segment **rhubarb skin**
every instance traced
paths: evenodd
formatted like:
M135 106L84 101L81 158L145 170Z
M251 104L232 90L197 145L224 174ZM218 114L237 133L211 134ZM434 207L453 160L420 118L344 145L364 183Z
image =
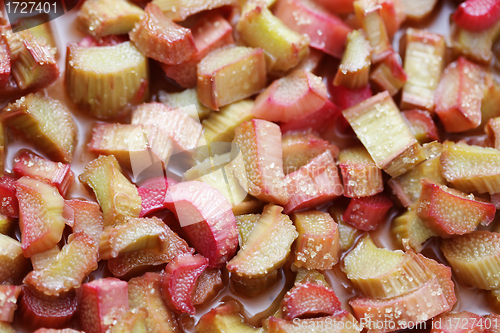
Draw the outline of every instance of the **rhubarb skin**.
M164 303L161 292L161 274L149 272L140 277L134 278L128 282L129 305L131 309L136 309L143 308L147 311L148 315L146 319L146 324L147 332L151 332L180 333L181 331L175 317L174 313L169 310Z
M98 245L92 238L85 233L80 232L69 236L69 242L63 247L61 251L54 260L41 270L30 272L23 281L23 283L40 291L47 295L59 296L60 294L65 293L72 289L80 286L84 278L91 272L97 268L98 252Z
M346 49L342 58L341 63L333 81L334 85L342 85L351 89L358 89L367 85L368 83L371 61L370 60L371 47L362 30L354 30L347 35Z
M30 176L30 177L46 179L54 186L58 189L60 194L64 197L67 191L74 181L74 174L70 167L70 165L61 163L56 163L29 151L25 150L15 157L14 162L13 171L17 177Z
M4 234L0 234L0 248L3 250L0 254L0 266L3 268L0 272L0 283L5 284L15 284L20 282L20 281L30 269L29 259L25 258L23 254L22 244L16 240Z
M288 202L290 197L286 188L282 157L281 134L279 126L273 123L263 120L254 119L243 123L235 129L235 136L233 142L241 155L244 163L245 175L236 175L243 187L248 190L249 194L263 201L284 205Z
M435 93L444 64L446 47L444 37L440 35L423 30L409 28L406 33L406 46L404 64L404 69L408 76L408 80L403 88L401 103L401 109L409 109L416 108L433 112L435 105L434 101Z
M382 177L382 171L378 168L373 160L364 147L354 147L341 150L338 157L340 170L341 170L344 188L344 196L351 198L369 197L381 192L384 190L384 185Z
M300 132L289 132L284 134L282 138L283 162L283 166L285 174L288 174L296 171L310 162L317 156L326 151L329 150L334 158L338 155L338 148L327 141L322 139L310 131L302 131Z
M121 172L121 168L114 156L102 156L90 162L85 166L84 171L79 177L80 182L86 184L93 189L99 204L103 212L104 222L104 227L115 226L123 223L127 216L134 217L138 217L141 210L141 198L138 193L137 189Z
M200 318L200 319L196 326L196 333L220 333L225 332L257 333L261 331L247 324L242 316L241 316L239 307L236 302L232 301L218 306L212 309Z
M134 28L129 34L130 39L135 43L140 51L148 57L169 65L176 65L188 60L196 51L196 47L191 30L176 24L170 19L166 17L159 7L153 3L149 3L145 9L145 13L141 20L135 24Z
M264 51L258 48L257 49L239 46L233 46L216 50L210 53L202 59L198 65L198 77L197 90L199 101L211 109L218 111L220 107L250 97L266 86L266 67Z
M462 55L476 62L486 65L490 63L494 56L492 48L495 41L500 36L500 19L491 27L482 31L472 31L461 28L454 23L451 24L450 41L451 46L454 53Z
M19 295L21 291L21 286L5 285L0 285L0 321L7 322L13 322L14 318L14 313L17 307L16 305Z
M88 36L83 38L78 44L78 46L86 47L107 46L112 46L120 44L125 42L129 40L127 35L112 35L108 36L105 36L96 40L94 37Z
M459 26L470 31L480 31L485 30L495 25L495 24L500 18L500 2L496 1L488 1L468 0L463 3L457 8L452 17L454 22Z
M13 178L8 176L0 177L0 198L3 204L0 207L0 213L9 217L15 218L19 218L19 206L18 201L16 195L17 188L16 187L16 180Z
M358 198L352 198L343 216L344 221L361 230L368 231L377 229L385 220L387 214L394 204L386 195L380 193L373 196Z
M351 89L341 86L334 86L333 84L328 86L329 94L330 92L332 102L339 107L341 111L345 110L362 102L373 96L373 94L370 84L364 87L359 89Z
M205 304L209 302L214 299L217 295L224 287L221 270L217 269L208 269L201 274L196 281L192 294L191 298L193 305L198 305Z
M77 19L80 24L80 28L88 34L98 38L110 35L118 35L127 34L141 18L144 13L142 9L124 0L114 0L110 1L98 0L90 0L84 2L78 13Z
M197 65L203 57L212 51L224 46L229 45L234 43L232 26L220 14L208 14L194 26L191 29L196 49L189 60L177 65L160 64L167 77L171 78L178 83L181 87L188 88L196 87L197 81Z
M159 177L159 178L150 180L138 187L138 193L141 198L141 211L138 217L143 217L152 215L164 209L164 200L168 187L172 185L178 183L170 178Z
M286 25L291 29L299 33L308 35L310 39L310 46L320 50L332 56L340 59L345 49L345 43L348 33L352 30L339 17L325 9L320 5L309 0L278 0L274 8L274 14Z
M429 112L415 109L416 110L409 110L402 112L403 117L407 120L410 125L410 128L417 141L421 144L427 143L433 141L440 141L438 131L436 125Z
M443 314L433 318L432 323L432 328L430 333L484 333L484 318L478 315L468 311L463 311L461 312L451 312Z
M298 210L306 208L311 208L333 200L339 197L343 194L342 184L339 175L338 168L330 151L326 151L312 159L309 163L298 170L286 176L287 189L290 194L290 199L284 208L286 214Z
M500 263L500 234L488 231L474 231L470 233L441 241L441 249L443 253L450 265L456 278L465 285L487 290L499 289L500 283L499 269Z
M317 111L323 107L328 98L325 84L323 83L321 78L305 70L299 70L273 82L265 91L258 95L255 101L255 105L252 111L255 117L270 121L276 121L287 122L301 118Z
M339 239L341 251L344 252L352 248L352 247L361 234L361 231L355 228L343 221L342 217L344 209L338 205L333 205L327 210L337 224L339 232Z
M335 13L342 14L348 14L353 12L354 10L354 0L317 0L316 2L322 5L326 8L330 10Z
M83 332L68 328L60 329L56 329L40 328L33 332L36 333L85 333ZM7 333L9 333L8 331Z
M304 212L293 213L291 217L297 229L299 235L296 241L294 250L295 254L294 266L299 267L303 267L307 269L315 269L322 270L331 269L339 261L341 252L340 248L339 229L337 224L328 213L317 211L308 211Z
M84 232L91 236L98 244L103 230L103 215L98 204L94 202L72 199L74 200L66 200L63 212L63 216L67 224L71 226L74 233Z
M23 248L23 252L26 257L30 257L34 254L47 250L53 247L61 240L65 222L63 216L64 200L55 187L42 181L27 177L23 177L17 181L16 185L17 189L16 195L19 202L20 224Z
M11 70L10 53L8 45L6 38L2 35L0 33L0 88L3 88L8 84L9 78L11 74Z
M189 181L170 186L165 198L165 207L173 211L176 215L183 230L198 252L209 259L211 269L225 264L236 252L238 243L238 232L235 219L230 205L225 197L218 191L207 184L201 182ZM212 199L207 201L207 197Z
M75 315L78 309L78 300L74 292L62 297L47 296L42 294L28 286L24 285L22 288L22 293L19 302L19 311L22 322L27 324L31 328L45 327L54 328L61 328L67 326Z
M414 251L418 252L422 251L425 242L432 237L437 236L437 234L427 227L424 223L417 215L415 210L409 209L404 213L393 219L391 229L392 232L395 236L401 248L407 245Z
M171 310L177 313L187 313L194 315L196 311L192 301L192 295L195 290L195 286L198 279L208 266L209 260L200 255L183 254L168 263L164 271L161 275L161 289L164 301Z
M88 283L84 283L79 290L80 295L79 304L79 312L80 322L85 332L90 333L104 333L129 310L128 297L128 287L127 282L114 278L102 278Z
M429 228L442 237L449 237L453 235L462 235L474 231L479 224L488 225L494 218L496 209L493 204L476 200L473 196L444 186L426 178L421 180L422 188L417 207L417 214L425 223Z
M335 123L339 116L343 118L340 111L339 107L337 106L329 100L326 100L323 106L317 111L300 118L293 120L289 122L280 124L281 131L284 133L291 131L303 131L310 130L314 131L323 135L326 129L328 129L329 125Z
M327 287L311 283L302 283L295 286L287 292L281 304L284 313L285 319L290 320L297 318L302 318L319 317L327 315L332 315L341 309L341 304L338 298L332 289Z
M27 95L8 105L4 108L0 117L3 123L12 128L21 132L24 137L46 153L51 159L65 163L71 163L76 145L78 130L69 110L60 102L49 97L44 96L39 93Z
M401 58L396 52L392 52L384 58L373 70L370 75L370 82L380 89L382 91L387 90L391 96L396 95L399 91L405 84L408 79L407 75L403 68Z
M328 316L312 319L295 319L293 322L288 320L272 317L270 319L268 333L303 333L305 328L308 332L321 333L325 332L336 333L357 333L362 332L363 326L356 319L353 315L346 311L341 311L341 312L332 316Z
M481 124L481 101L484 95L484 71L478 66L462 57L446 67L436 90L435 97L435 111L444 127L447 132L461 132L476 128Z
M243 7L241 16L237 25L237 29L240 34L243 41L248 45L252 47L259 47L265 50L268 56L267 71L287 71L296 66L306 56L309 51L309 39L287 27L280 19L273 15L264 3L252 2L247 2Z
M210 10L225 6L233 6L238 5L238 0L208 0L200 2L196 1L186 0L181 0L173 2L169 0L154 0L153 3L162 9L165 15L170 18L174 21L184 21L188 17L192 15L203 11Z

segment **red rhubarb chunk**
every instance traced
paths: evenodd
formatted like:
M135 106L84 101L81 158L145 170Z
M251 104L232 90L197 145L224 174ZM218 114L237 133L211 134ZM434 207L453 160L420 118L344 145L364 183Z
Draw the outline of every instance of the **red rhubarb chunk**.
M17 218L19 215L19 206L18 201L16 195L16 183L15 179L7 176L2 176L4 177L0 177L0 198L1 202L0 209L0 213L9 217Z
M289 131L304 130L310 129L320 134L325 131L326 128L340 116L343 118L339 108L328 99L323 106L317 111L295 120L280 124L281 132L285 133Z
M453 19L458 26L470 31L477 31L484 30L494 25L500 18L500 0L467 0L460 5L453 15Z
M72 227L74 233L83 232L90 236L95 240L97 245L100 241L100 238L103 231L103 214L100 209L100 207L96 202L78 200L74 199L75 200L66 200L65 203L63 214L67 224Z
M392 200L382 193L372 196L352 199L343 215L343 220L358 229L368 231L377 229L379 225L383 223L389 210L392 208L393 204Z
M6 39L2 36L0 36L0 88L3 89L8 85L11 72L10 52L9 49Z
M311 283L303 283L292 288L285 296L281 304L286 320L292 320L296 318L306 318L319 317L328 315L332 315L341 309L341 303L335 293L332 289L324 286Z
M147 181L143 184L137 188L140 196L142 200L141 204L142 208L139 216L142 217L154 214L163 209L164 209L164 202L166 193L169 186L177 183L172 179L159 177Z
M13 170L17 177L29 176L48 180L51 184L57 188L62 196L64 196L74 180L74 173L70 170L70 165L51 161L31 152L24 150L14 159L14 165Z
M82 39L78 44L79 46L84 47L91 47L108 46L112 46L120 44L129 40L127 35L107 35L109 36L104 36L99 39L96 40L96 39L90 36L88 36Z
M0 321L7 322L12 322L14 317L14 313L17 307L16 302L17 304L17 299L21 291L21 286L5 285L0 285Z
M80 291L80 297L79 314L82 327L86 333L105 333L112 324L120 319L129 309L128 296L128 283L115 278L104 278L83 284Z
M77 296L73 293L63 297L56 297L39 294L26 286L22 286L22 296L20 300L19 311L21 314L22 322L29 326L34 328L36 327L59 328L67 326L77 311Z
M365 100L373 96L372 90L370 85L367 85L366 87L358 89L351 89L341 86L336 86L330 83L329 90L333 103L339 107L342 111L360 103Z
M236 253L238 242L238 232L236 222L231 205L223 195L217 190L205 183L196 181L189 181L170 186L165 197L165 207L175 213L184 232L197 251L205 257L209 259L210 267L215 268L222 266Z
M161 276L161 287L163 298L167 306L172 310L178 313L188 313L192 315L196 313L192 300L192 294L199 276L203 273L208 266L208 260L200 255L183 254L178 256L168 264Z
M438 131L434 122L428 111L416 110L409 110L402 112L402 114L410 124L410 128L417 141L422 144L428 142L435 141L433 140L439 141Z

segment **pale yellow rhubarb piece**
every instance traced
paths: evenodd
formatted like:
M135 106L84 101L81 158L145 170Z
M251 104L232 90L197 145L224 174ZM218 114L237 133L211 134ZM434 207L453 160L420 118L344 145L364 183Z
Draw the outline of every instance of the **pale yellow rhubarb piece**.
M303 268L298 268L297 272L295 277L294 286L296 286L303 283L309 283L316 284L324 286L328 288L331 288L330 284L327 282L325 276L317 270L314 269L312 270L307 269Z
M0 333L16 333L16 332L13 328L11 324L6 322L0 322Z
M362 231L358 229L353 227L344 221L342 217L344 211L341 207L337 206L331 206L328 211L338 226L339 232L339 239L341 250L344 252L350 249L354 244L356 240L362 233Z
M272 14L265 4L253 1L248 1L243 7L241 16L237 25L237 29L245 43L252 47L261 48L265 50L268 61L267 71L277 70L278 71L286 71L296 66L308 53L309 38L305 35L301 35L287 27L282 21Z
M43 39L45 40L47 44L55 53L55 57L59 59L59 51L57 48L57 44L53 27L50 21L45 23L41 20L34 18L32 22L28 24L33 27L28 29L32 34L36 38L40 40Z
M487 192L491 194L500 192L500 153L497 149L468 145L464 143L455 143L447 141L443 144L443 148L441 156L441 162L442 174L446 180L452 184L455 188L468 193L476 191L480 193L485 193Z
M133 29L135 23L139 21L144 12L141 8L125 0L89 0L84 2L79 12L77 17L82 29L88 34L98 38L109 35L117 35L126 34Z
M328 213L313 210L303 212L293 213L291 217L297 230L299 235L294 248L295 257L294 266L299 267L321 270L331 269L339 261L341 252L340 245L338 225Z
M451 23L450 41L452 49L456 53L461 54L472 60L485 64L489 64L494 55L492 49L494 43L500 34L500 19L496 24L486 30L476 31L469 31L460 27L453 23Z
M8 105L4 108L0 117L4 124L21 132L23 136L46 153L51 159L65 163L71 163L77 140L78 130L69 110L60 102L49 97L44 96L39 93L27 95Z
M173 109L177 109L192 105L196 105L196 112L192 112L192 108L182 110L188 112L189 116L197 121L201 121L207 118L213 111L199 102L197 95L197 90L194 88L190 89L187 89L181 92L169 93L161 90L158 94L159 101L165 104Z
M487 290L498 289L500 286L500 234L488 231L474 231L474 232L448 239L442 239L441 248L453 271L455 277L465 285Z
M390 298L400 296L416 290L426 283L431 277L413 257L398 250L394 252L384 248L378 248L373 242L369 236L365 236L357 243L356 247L347 254L343 259L344 265L343 270L356 289L360 290L365 296L373 298Z
M31 256L30 259L34 270L40 270L47 266L56 258L60 251L60 249L59 245L57 245L52 248L42 252L37 253Z
M371 62L370 57L371 51L371 47L365 36L365 33L361 30L354 30L347 35L346 50L343 55L339 68L333 82L335 86L341 85L351 89L356 89L365 87L368 83Z
M109 328L109 333L147 333L146 324L146 320L148 316L147 311L143 308L138 308L127 311L118 321L118 322Z
M104 217L104 227L120 225L124 221L127 216L134 217L138 217L141 210L141 198L138 193L137 189L121 172L121 168L114 156L102 156L92 161L85 167L84 171L79 177L80 181L92 188L101 207Z
M137 48L132 42L125 42L114 46L82 47L73 42L68 45L66 60L66 73L65 81L68 94L73 102L81 109L98 118L107 119L117 117L126 112L130 106L140 104L146 99L149 89L149 77L148 60Z
M500 108L497 106L500 105L500 85L493 74L486 72L484 77L485 79L484 83L485 89L483 98L481 102L481 113L482 117L480 127L479 125L478 130L482 130L490 119L500 116Z
M14 219L1 214L0 215L0 234L8 235L11 234L14 230L17 223L16 222Z
M239 1L237 0L154 0L153 3L161 8L165 15L170 18L174 21L184 21L187 17L202 11L209 10L217 8L224 6L234 5L238 5Z
M408 76L407 81L403 88L401 103L401 109L410 109L415 108L427 110L433 113L434 107L434 97L444 65L444 60L446 48L445 39L440 35L423 30L409 28L406 33L406 47L404 65L404 69Z
M401 215L393 219L391 229L392 232L395 236L401 248L404 248L405 244L409 244L407 245L416 252L420 252L423 248L423 244L432 237L438 236L432 230L428 228L424 223L417 215L415 210L410 209Z
M239 308L236 302L230 302L214 308L210 311L201 317L196 326L196 333L258 333L262 331L247 324L239 312Z
M258 278L248 278L232 274L231 277L232 288L237 292L247 297L252 298L261 295L278 281L279 277L278 270L273 270L265 276Z
M438 0L421 0L417 1L409 0L400 0L407 18L410 21L420 22L430 15L438 2Z
M197 91L200 102L212 109L218 111L221 107L254 95L266 86L266 66L264 53L263 49L238 46L234 46L216 50L210 53L202 59L198 65L198 80Z
M385 91L374 96L348 109L343 111L343 115L350 124L360 140L365 147L377 166L385 171L394 178L406 172L425 159L425 157L421 148L407 124L403 119L398 108L389 94Z
M29 271L29 259L24 257L21 243L14 239L6 235L0 234L0 265L2 268L0 271L0 283L5 284L13 284L18 283L21 278Z

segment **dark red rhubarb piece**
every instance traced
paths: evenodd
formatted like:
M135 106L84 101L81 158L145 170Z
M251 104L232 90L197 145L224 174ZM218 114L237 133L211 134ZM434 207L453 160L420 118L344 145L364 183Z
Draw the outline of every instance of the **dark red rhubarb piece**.
M141 206L142 208L139 217L144 217L156 213L164 208L164 202L166 193L169 186L177 183L173 180L168 178L159 177L147 181L137 188L140 196L142 200Z
M5 322L12 322L14 317L14 313L17 307L16 302L17 304L17 299L21 291L21 286L5 285L0 285L0 321Z
M385 221L385 218L388 212L393 205L393 201L385 195L381 193L372 196L352 199L343 215L343 220L358 229L366 231L378 229L376 228Z
M458 26L470 31L477 31L484 30L494 25L500 18L500 0L467 0L460 5L453 15L453 19Z
M285 296L281 304L286 320L292 320L296 318L304 318L319 317L333 314L341 309L341 303L335 293L332 289L322 285L310 283L302 283L292 288Z
M7 41L3 36L0 36L0 88L5 88L5 86L9 83L9 79L11 72L11 64L10 53Z
M439 141L439 137L437 128L433 120L428 111L424 111L416 109L412 110L408 110L401 113L406 119L410 125L410 129L413 134L419 143L423 144L424 143L434 141L434 140Z
M0 177L0 199L2 204L0 206L0 214L15 218L19 217L19 206L18 201L16 195L16 180L8 176Z
M120 44L129 40L127 35L107 35L109 36L104 36L98 39L93 38L95 37L88 36L82 39L78 44L79 46L84 47L90 47L109 46L113 46L119 44Z

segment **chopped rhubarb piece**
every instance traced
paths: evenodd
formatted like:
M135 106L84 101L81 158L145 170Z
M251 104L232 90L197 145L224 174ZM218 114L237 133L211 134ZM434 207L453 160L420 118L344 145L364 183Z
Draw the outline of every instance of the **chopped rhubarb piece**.
M341 111L342 111L358 104L373 96L373 94L370 85L364 87L359 89L351 89L341 86L329 85L329 91L331 95L332 102L339 107Z
M148 316L148 312L143 308L139 308L137 309L133 309L126 312L117 323L110 327L109 333L127 333L131 332L138 333L143 333L147 332L146 325L146 319Z
M364 0L359 0L354 3L354 7L356 16L361 23L362 27L367 34L368 40L371 47L371 62L375 64L381 61L393 52L388 33L382 17L382 7L372 1Z
M301 118L296 119L286 123L280 124L280 127L283 134L289 131L306 130L310 129L311 130L323 134L328 127L331 123L335 123L338 118L341 114L339 108L329 100L326 100L322 108L316 111ZM343 119L344 123L346 121Z
M468 311L463 311L461 312L451 312L434 317L432 321L432 327L430 333L484 333L484 324L483 322L484 318L478 315Z
M69 243L64 246L61 251L54 260L41 270L30 272L23 281L27 285L36 289L44 294L57 296L81 285L82 281L89 273L97 268L98 250L98 244L89 236L85 233L81 232L71 235L68 239Z
M161 292L161 276L157 273L151 273L149 272L140 277L131 279L128 284L129 305L131 309L136 309L143 308L147 311L148 315L146 319L146 324L147 332L180 332L179 326L175 317L174 313L169 310L164 303Z
M40 270L44 268L45 267L56 258L60 251L60 249L59 245L57 245L52 248L42 252L40 252L31 256L30 259L34 270Z
M163 209L164 209L164 201L165 197L168 187L176 183L175 181L169 178L164 178L162 177L156 180L154 179L138 187L138 193L142 200L141 206L142 210L138 217L142 217L154 214Z
M396 237L399 244L403 247L407 244L410 248L416 252L420 252L423 248L423 244L432 237L437 236L437 234L427 227L422 220L417 215L415 210L410 209L401 215L393 219L391 231Z
M402 24L406 19L406 12L403 4L401 0L376 0L376 4L381 5L381 15L389 37L391 40L394 36L394 35L399 29ZM369 0L367 1L373 1Z
M298 268L297 272L295 277L294 286L298 286L300 284L304 283L308 283L323 286L330 288L330 284L326 281L325 276L323 274L316 270L311 270L302 268Z
M238 243L238 233L235 219L231 209L231 206L223 195L218 191L205 183L193 181L188 181L171 186L168 190L165 199L165 206L176 214L184 233L185 233L198 252L208 258L210 262L210 267L217 267L222 265L228 261L236 252Z
M451 24L450 40L451 46L454 52L465 56L470 59L483 64L489 64L494 56L492 49L494 43L500 35L500 19L493 26L485 30L479 31L472 31L461 28L455 24Z
M452 279L452 269L444 264L441 264L434 260L426 257L420 254L415 254L410 251L409 252L412 256L421 262L424 268L433 273L436 277L449 306L451 308L456 304L457 300L455 293L455 285Z
M0 199L2 203L0 206L0 213L9 217L16 218L19 216L19 206L18 201L16 195L16 180L8 176L4 176L0 178Z
M446 180L452 184L455 188L465 192L471 192L476 191L480 193L500 193L500 171L498 167L500 162L500 152L495 149L469 145L462 143L444 142L441 157L441 162L442 174Z
M192 15L200 12L217 8L224 6L230 6L237 5L239 1L233 0L207 0L203 1L183 0L177 0L173 2L169 0L154 0L153 3L160 7L166 16L170 18L174 21L184 21L188 17Z
M326 151L329 150L334 158L338 155L338 148L327 141L323 140L310 131L304 132L291 132L284 134L282 138L283 156L283 166L285 174L288 174L296 171L310 162L317 156Z
M306 208L311 208L333 200L341 196L343 192L342 184L339 175L338 168L329 149L312 159L309 163L298 170L286 176L287 189L290 195L290 199L284 208L287 214L294 211Z
M78 300L75 294L71 293L62 297L58 297L45 295L39 293L27 286L22 286L22 295L19 302L19 308L20 316L25 324L33 328L40 327L60 328L68 325L76 313L77 311Z
M275 81L263 92L257 96L252 113L258 118L273 121L278 121L287 122L301 118L317 111L323 107L328 97L325 84L322 82L321 78L305 70L299 70L293 72L287 76Z
M271 287L276 284L279 280L278 270L273 270L263 277L259 278L248 278L244 276L240 276L233 274L231 276L231 286L236 292L241 294L249 298L256 297L264 293Z
M16 195L19 202L20 222L19 220L22 238L23 252L26 257L30 257L34 254L47 250L55 246L61 240L65 222L63 216L64 200L55 187L42 181L27 177L23 177L18 180L16 185L17 189Z
M341 310L341 303L333 290L327 287L311 283L300 283L287 292L281 304L284 313L285 319L292 320L296 318L302 318L319 317L327 315L332 315L339 310Z
M5 333L16 333L16 332L10 324L11 323L4 322L0 322L0 332Z
M188 60L196 51L196 46L190 29L188 29L174 23L170 18L166 17L159 7L153 3L149 3L145 9L145 13L129 34L131 41L133 41L141 52L148 57L169 65L176 65Z
M496 149L500 149L500 117L496 117L489 120L486 127L485 128L485 132L486 132L488 136L494 144L494 148Z
M183 254L168 263L164 271L161 276L161 287L163 298L167 306L173 311L179 313L188 313L194 315L196 311L193 305L192 299L192 295L195 289L195 285L198 279L208 266L209 262L206 258L200 255Z
M359 229L355 228L348 224L342 219L343 211L343 206L342 208L338 205L334 205L329 208L329 213L337 224L338 225L339 235L340 249L344 252L350 249L354 244L361 234L361 232Z
M230 302L214 308L201 317L196 327L196 332L201 333L223 333L221 332L230 333L257 333L259 330L248 325L239 312L240 312L239 306L234 302Z
M387 90L391 96L396 95L399 91L405 84L408 78L408 77L402 66L402 62L400 56L396 52L392 52L381 61L373 70L370 75L370 81L381 90Z
M331 269L339 260L341 254L339 236L339 230L337 224L328 213L317 211L307 211L305 212L293 213L291 217L297 229L299 235L295 244L295 259L294 263L296 267L303 267L309 269L315 269L322 270Z
M246 243L251 232L255 224L257 223L261 216L261 214L246 214L244 215L236 216L236 222L238 227L239 237L239 244L241 248L245 243Z
M83 173L78 177L80 181L92 188L103 212L105 227L118 225L122 223L127 216L138 217L141 210L141 198L138 193L137 188L121 173L121 169L115 157L113 156L100 156L100 157L88 163L85 168Z
M444 37L440 35L423 30L417 30L410 27L406 32L406 45L404 65L404 69L408 77L407 81L403 88L401 104L402 109L408 109L417 108L433 112L435 93L444 64L446 47Z
M0 234L8 235L13 234L15 228L18 224L16 220L7 216L0 214Z
M404 173L422 161L425 156L422 156L421 147L413 136L408 126L403 119L399 110L390 96L387 91L376 95L366 100L355 106L343 111L344 116L352 127L363 144L378 167L383 169L391 176L396 177Z
M426 178L421 180L422 188L417 207L417 214L429 228L442 237L448 237L452 235L462 235L474 231L479 224L488 225L494 218L496 209L493 204L476 200L472 194L468 195L467 194L437 183Z
M84 111L95 117L105 119L118 117L127 111L129 106L142 103L148 95L149 83L148 64L147 59L132 42L127 41L113 46L87 47L82 47L74 43L69 43L67 48L65 81L67 93L79 109Z
M207 269L196 279L196 283L193 289L192 294L192 301L193 305L197 305L204 304L212 300L218 293L218 292L224 288L224 283L223 285L221 270L217 269Z
M79 46L84 47L108 46L112 46L120 44L129 40L128 36L122 35L111 35L109 36L105 36L96 40L96 39L90 36L88 36L82 39L78 44Z
M100 258L106 260L117 257L121 254L146 249L158 249L160 253L166 245L167 237L165 229L165 224L159 219L155 217L149 218L133 218L127 217L123 224L113 227L107 227L104 231L101 236L99 247L100 253Z
M194 249L189 246L184 239L180 237L165 224L165 232L168 240L166 241L167 247L161 252L159 252L155 249L146 249L122 254L120 257L112 259L108 261L108 268L115 277L124 278L128 278L132 276L136 276L155 266L161 265L169 262L179 255L186 253L193 253Z
M312 319L296 319L293 321L272 317L270 319L268 333L300 333L304 332L331 333L338 333L342 332L347 333L358 333L362 331L363 327L356 319L353 315L346 311L343 311L332 316L328 316ZM314 332L310 330L314 328Z
M71 226L74 233L80 232L84 232L91 236L98 244L103 230L103 215L98 204L90 201L72 200L66 200L63 215L67 223Z
M468 0L463 2L454 13L452 17L456 24L462 28L471 31L479 31L487 29L495 25L500 18L500 1L496 0Z
M260 91L266 84L266 65L263 49L236 46L216 50L210 53L202 59L198 65L198 76L197 91L199 100L205 105L213 110L217 110L221 107L251 96Z
M356 247L347 254L344 258L344 270L348 278L358 290L359 290L367 297L385 299L400 296L419 289L432 277L427 273L427 269L421 268L421 263L410 255L399 251L393 251L383 248L377 248L369 236L366 236L357 243Z
M268 205L264 207L263 214L253 228L247 240L235 257L228 262L227 269L235 275L248 279L265 277L268 274L276 270L285 262L291 251L291 246L293 242L298 236L296 229L287 215L281 213L283 209L279 206L273 205Z
M339 165L342 175L344 187L344 196L351 198L367 197L374 195L383 191L384 187L382 176L382 171L378 168L373 160L364 147L355 147L341 150L338 157L339 161Z
M274 14L286 25L293 30L299 33L308 35L310 39L310 46L324 52L337 58L341 58L344 51L346 38L351 29L337 16L313 1L307 0L278 0L274 8Z
M14 317L14 313L17 307L16 302L17 304L17 299L21 291L21 286L5 285L0 285L0 321L7 322L13 322Z
M357 298L348 302L354 310L354 315L360 320L369 331L374 330L378 332L386 332L408 328L423 322L451 309L437 280L437 278L433 278L425 283L418 289L402 296L386 299Z
M265 50L268 56L267 69L268 72L273 70L280 71L286 71L294 67L307 55L309 42L308 38L290 29L265 6L265 3L251 2L247 2L243 7L241 16L238 22L237 29L240 34L243 41L248 45L252 47L259 47Z
M14 160L13 170L17 177L28 176L38 178L47 179L51 184L57 188L62 196L64 196L69 188L72 184L74 179L74 173L70 170L70 165L59 163L55 163L36 154L25 150L20 153Z
M281 138L281 133L278 125L267 121L254 119L243 123L235 129L235 137L233 141L237 149L243 160L245 171L243 175L237 175L242 186L247 189L249 194L263 201L276 203L283 205L287 203L289 199L289 195L286 188L285 179L283 169Z
M186 112L195 120L203 120L212 114L212 110L203 105L198 99L196 88L188 89L181 92L174 92L168 93L164 91L160 91L158 94L158 98L160 102L166 105L172 109L180 109L184 112ZM193 108L184 108L191 105L195 105L197 111L192 113ZM197 70L195 65L194 73L195 81L197 80Z
M392 200L382 193L380 193L373 196L358 198L352 198L343 216L344 221L361 230L368 231L377 229L381 224L385 222L388 211L392 208L393 204Z
M212 51L224 46L229 45L234 43L232 30L231 26L221 15L209 13L194 26L191 29L196 49L189 60L177 65L171 65L161 64L161 66L167 76L175 81L181 86L185 88L191 88L196 87L197 81L197 65L203 57Z
M342 60L333 82L336 85L341 85L351 89L358 89L366 86L368 83L371 61L370 60L370 55L371 47L362 30L354 30L348 34L346 45L346 50L343 55Z
M103 278L88 283L84 283L79 290L80 295L79 310L80 322L86 333L104 333L127 312L129 307L128 300L128 287L127 282L114 278Z
M6 38L2 35L0 33L0 87L3 88L8 84L10 73L11 75L11 68L10 53L8 45Z
M85 333L83 332L68 328L62 329L57 329L39 328L41 329L37 329L34 333ZM8 331L7 333L9 333Z
M447 132L461 132L476 128L481 124L481 101L484 95L483 89L484 73L480 67L462 57L461 58L447 66L436 90L435 99L435 111L444 127Z
M84 2L78 13L77 19L81 27L86 33L98 38L105 36L126 34L134 28L135 23L139 21L144 13L142 9L125 0L89 0Z
M406 17L410 21L417 22L417 23L424 20L432 13L438 2L438 0L421 0L417 2L410 0L400 0L402 4Z
M0 117L5 124L21 132L24 137L41 149L54 160L69 163L72 161L78 133L77 127L73 119L69 110L58 101L38 93L28 95L19 99L15 102L10 104L4 108Z
M419 143L422 144L436 140L439 141L438 131L434 122L428 111L414 110L408 110L403 112L402 114L407 121L409 122L411 131Z
M486 298L488 302L493 308L497 312L500 307L500 289L493 289L495 290L488 291L487 294Z
M487 290L498 289L500 286L499 266L500 268L500 234L488 231L474 231L470 233L448 239L441 240L441 250L448 261L456 278L465 285Z
M354 0L316 0L316 2L324 6L328 9L335 13L342 14L348 14L353 12L354 10L354 5L353 7Z
M0 283L13 284L18 283L30 269L29 260L23 256L23 252L21 243L14 239L1 233L0 235L0 267L3 267L0 271Z

